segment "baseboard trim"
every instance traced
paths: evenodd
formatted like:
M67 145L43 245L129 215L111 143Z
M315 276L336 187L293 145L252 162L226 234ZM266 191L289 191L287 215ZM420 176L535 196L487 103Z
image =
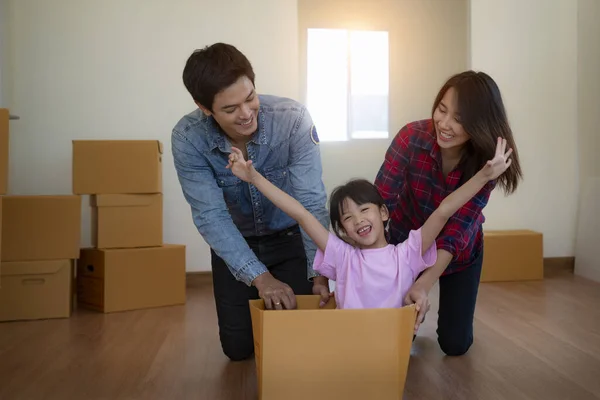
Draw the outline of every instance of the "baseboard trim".
M563 272L574 273L575 257L548 257L544 259L544 275Z
M205 286L212 283L212 271L190 271L186 273L186 280L188 286Z
M563 272L574 273L575 257L545 257L543 260L544 271L544 275L559 273ZM212 271L187 271L186 274L188 279L199 280L212 279Z
M212 276L212 272L210 271L188 271L187 270L186 275L191 276L197 275L201 276L205 276L208 275Z

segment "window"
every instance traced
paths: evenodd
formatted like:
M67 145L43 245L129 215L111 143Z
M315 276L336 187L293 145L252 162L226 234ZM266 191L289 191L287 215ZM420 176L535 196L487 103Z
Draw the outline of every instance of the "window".
M319 136L322 141L344 141L352 139L388 138L389 60L388 31L359 31L332 29L308 29L307 46L307 106L319 131Z

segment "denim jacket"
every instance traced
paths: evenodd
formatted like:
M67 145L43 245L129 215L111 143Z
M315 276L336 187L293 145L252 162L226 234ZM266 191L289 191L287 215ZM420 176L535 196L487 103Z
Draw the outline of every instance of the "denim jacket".
M226 168L231 145L213 118L206 116L198 109L183 117L172 130L172 150L175 166L184 196L191 207L193 220L199 232L210 247L225 261L235 278L250 285L255 278L267 270L246 243L243 237L267 235L292 226L297 223L275 206L253 186L240 180ZM247 144L248 157L253 161L253 165L263 176L282 190L295 198L328 229L329 223L326 202L327 195L322 179L322 170L318 137L309 113L303 105L290 99L265 95L259 95L258 131ZM308 280L318 275L311 266L317 249L315 243L301 230L308 263L307 272Z

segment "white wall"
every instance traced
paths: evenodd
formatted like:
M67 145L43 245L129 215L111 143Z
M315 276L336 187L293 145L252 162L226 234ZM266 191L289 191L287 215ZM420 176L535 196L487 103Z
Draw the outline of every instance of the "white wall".
M0 0L0 108L6 108L8 101L8 69L7 58L9 30L8 27L8 13L7 0Z
M131 1L109 0L94 2L75 0L14 0L8 2L11 39L9 56L14 90L8 102L12 112L22 119L11 126L10 171L10 194L71 194L71 139L160 139L165 146L164 165L164 237L166 242L187 244L188 270L210 269L209 250L197 232L177 180L170 152L170 132L181 115L195 108L181 81L182 68L189 54L195 49L217 41L229 42L239 47L254 64L259 91L297 98L297 1L265 0L178 1L148 0ZM89 211L85 208L82 245L89 245Z
M600 0L579 0L578 21L578 107L580 191L581 197L579 205L578 222L575 250L575 274L583 276L600 282L600 258L596 255L599 242L598 231L600 227L600 156L600 89L600 26L597 22L600 18Z
M501 192L494 193L485 213L487 218L486 229L530 228L543 232L545 257L573 256L579 188L578 176L577 83L577 2L570 0L471 0L471 56L472 68L485 71L497 81L503 94L521 158L524 175L524 182L515 195L505 198Z

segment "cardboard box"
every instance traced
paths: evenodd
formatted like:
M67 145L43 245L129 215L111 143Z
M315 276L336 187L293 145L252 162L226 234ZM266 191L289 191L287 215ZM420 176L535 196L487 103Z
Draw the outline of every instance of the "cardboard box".
M7 194L8 180L9 156L9 110L4 108L0 108L0 194Z
M127 248L161 246L163 242L163 209L162 194L143 194L135 195L118 194L114 195L95 195L90 197L92 207L92 242L94 247L101 248Z
M259 399L264 400L302 400L314 398L316 389L319 398L328 399L362 400L366 399L389 400L402 399L410 356L416 312L414 305L396 309L336 310L334 301L330 301L326 307L319 310L319 296L297 296L298 309L282 311L264 310L264 301L251 299L250 306L253 328Z
M106 313L156 307L185 304L186 297L185 245L164 245L159 247L128 249L82 249L77 271L77 292L78 304L83 307Z
M1 261L35 261L65 259L77 259L79 255L81 230L81 197L73 195L44 195L40 196L4 196L3 201L2 248Z
M158 193L162 192L162 144L157 140L73 140L72 178L74 194L125 194Z
M0 321L28 320L56 318L70 318L72 307L73 260L53 260L47 261L5 262L1 263L2 285L0 292Z
M544 275L543 262L543 237L541 233L529 230L505 230L503 231L484 231L484 255L481 278L481 282L517 281L536 280L542 280Z

